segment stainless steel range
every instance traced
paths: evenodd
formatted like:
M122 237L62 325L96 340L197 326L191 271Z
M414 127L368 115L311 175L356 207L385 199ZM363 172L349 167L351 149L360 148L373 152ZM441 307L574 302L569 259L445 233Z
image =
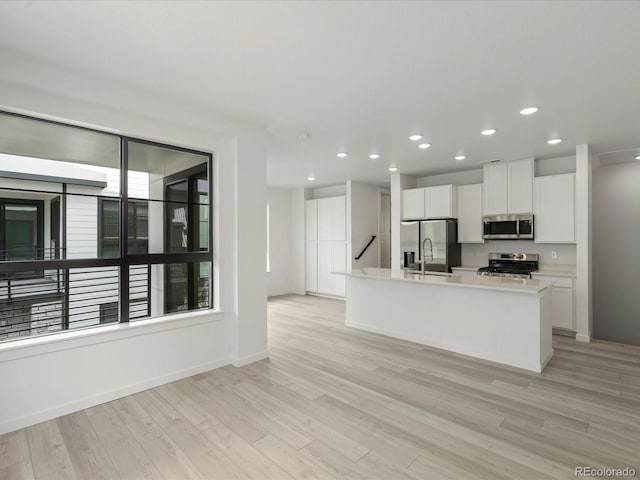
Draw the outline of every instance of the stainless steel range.
M495 276L513 278L531 278L531 272L536 271L539 265L539 254L511 253L489 253L489 265L478 269L478 275Z

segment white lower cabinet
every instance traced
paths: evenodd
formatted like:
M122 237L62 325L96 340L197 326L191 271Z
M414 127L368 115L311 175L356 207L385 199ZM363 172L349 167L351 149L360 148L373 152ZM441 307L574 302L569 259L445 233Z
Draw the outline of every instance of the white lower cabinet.
M555 282L552 288L552 327L571 331L575 331L575 315L574 310L575 298L574 277L544 275L540 275L533 272L532 277L536 279Z
M572 288L558 287L553 287L552 296L552 326L555 327L570 330L575 330L574 319L574 291Z

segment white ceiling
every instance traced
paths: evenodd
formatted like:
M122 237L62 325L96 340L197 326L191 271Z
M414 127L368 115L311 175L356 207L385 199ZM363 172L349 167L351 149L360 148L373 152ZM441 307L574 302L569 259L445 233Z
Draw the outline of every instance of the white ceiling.
M381 183L389 179L388 165L396 164L402 173L421 175L471 169L486 159L549 158L574 153L576 144L589 143L597 153L634 148L640 146L640 2L481 2L95 2L28 2L0 2L0 47L38 57L59 65L132 84L266 126L269 133L268 184L287 187L309 185L305 178L313 172L318 186L338 183L349 179ZM417 131L434 146L422 152L406 137ZM533 104L542 108L532 117L521 117L518 110ZM484 138L479 131L492 126L499 133ZM547 145L546 140L559 135L565 142L555 146ZM341 149L351 153L344 161L334 156ZM468 159L457 163L452 156L463 151ZM383 156L373 162L367 155L374 150ZM311 135L306 141L300 137L303 131Z

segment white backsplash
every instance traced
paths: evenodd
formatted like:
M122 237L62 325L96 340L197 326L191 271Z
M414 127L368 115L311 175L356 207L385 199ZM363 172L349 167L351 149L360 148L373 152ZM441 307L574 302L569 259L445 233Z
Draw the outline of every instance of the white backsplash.
M461 248L462 264L482 266L488 264L488 254L492 252L501 253L536 253L540 255L540 263L544 265L554 264L571 265L576 265L576 244L544 244L523 240L490 240L482 244L462 244ZM552 258L552 252L557 252L557 258Z

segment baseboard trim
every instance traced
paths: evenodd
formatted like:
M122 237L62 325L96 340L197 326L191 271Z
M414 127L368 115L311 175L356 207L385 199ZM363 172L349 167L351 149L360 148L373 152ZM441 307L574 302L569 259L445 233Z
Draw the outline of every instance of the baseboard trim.
M231 364L236 367L241 367L264 359L269 358L269 351L265 349L265 351L255 354L243 357L237 359L232 361Z
M323 298L339 300L344 300L347 298L344 296L339 296L321 293L307 291L306 294L310 296L314 296Z
M576 334L575 338L576 340L577 341L585 343L590 343L591 341L591 337L588 335L580 334Z
M230 360L226 359L209 362L165 375L157 377L109 391L89 396L12 419L0 423L0 435L56 418L120 398L201 373L228 365Z
M551 349L551 350L543 360L541 363L541 372L543 371L546 366L553 356L554 354L554 349Z
M279 296L288 295L293 293L295 292L287 291L274 291L276 292L269 293L267 297L268 298L276 297Z

